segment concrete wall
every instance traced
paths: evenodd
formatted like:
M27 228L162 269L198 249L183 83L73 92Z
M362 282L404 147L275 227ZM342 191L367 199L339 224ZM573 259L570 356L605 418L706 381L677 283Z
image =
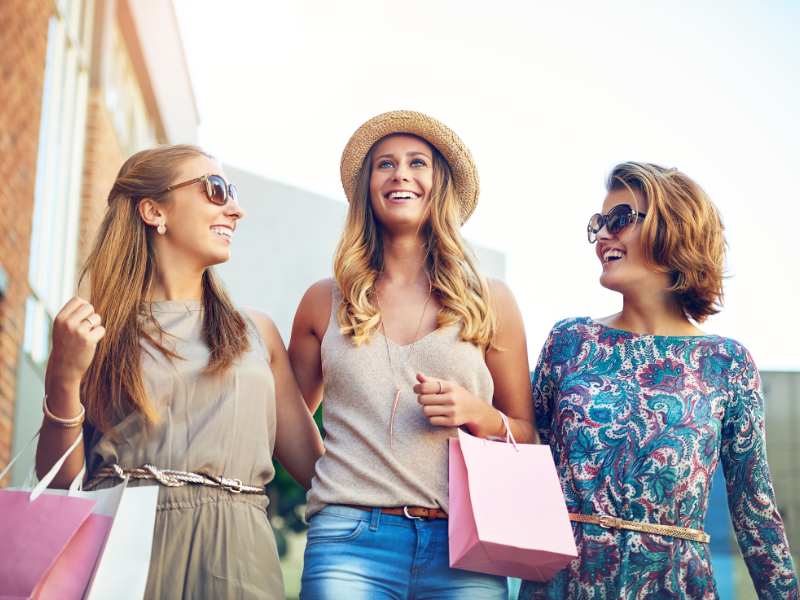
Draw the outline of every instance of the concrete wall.
M315 281L331 276L333 255L345 218L347 206L344 202L325 197L261 177L227 165L225 171L229 179L236 184L246 216L239 224L234 238L232 259L217 269L237 305L258 309L268 314L276 323L284 339L288 343L294 312L305 290ZM475 251L484 275L502 280L505 275L505 258L500 252L475 246Z

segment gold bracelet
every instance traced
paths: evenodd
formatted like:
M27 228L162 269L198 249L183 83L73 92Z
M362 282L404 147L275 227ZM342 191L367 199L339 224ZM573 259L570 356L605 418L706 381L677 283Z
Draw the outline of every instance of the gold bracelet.
M58 426L64 428L73 428L81 426L85 417L85 409L83 405L80 405L81 411L76 417L66 419L58 417L51 412L47 404L47 394L45 394L43 400L43 412L46 419Z

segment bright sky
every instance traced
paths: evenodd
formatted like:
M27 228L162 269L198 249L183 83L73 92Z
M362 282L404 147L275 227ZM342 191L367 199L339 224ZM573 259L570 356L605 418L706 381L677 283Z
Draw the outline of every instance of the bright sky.
M800 3L792 2L602 2L540 3L516 1L414 0L391 2L346 0L273 2L175 0L201 115L200 143L228 163L344 201L338 170L340 154L351 133L366 119L385 110L404 108L428 112L454 129L471 148L480 172L482 188L478 209L464 229L468 238L506 253L507 279L522 309L533 361L553 322L576 315L604 316L620 309L620 297L598 286L600 266L585 237L586 221L602 205L605 174L619 160L643 160L680 168L703 185L722 212L730 247L725 311L705 324L705 330L733 337L747 345L762 369L800 369L800 249L800 188L797 183L800 159Z

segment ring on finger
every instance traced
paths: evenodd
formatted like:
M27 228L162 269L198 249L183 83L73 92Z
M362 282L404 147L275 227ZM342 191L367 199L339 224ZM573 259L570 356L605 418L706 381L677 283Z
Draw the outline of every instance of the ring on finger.
M90 315L90 316L84 319L83 320L83 321L88 323L92 328L96 326L96 322L95 324L93 317L96 315Z
M436 383L438 383L438 390L437 394L442 394L443 390L442 381L440 380Z

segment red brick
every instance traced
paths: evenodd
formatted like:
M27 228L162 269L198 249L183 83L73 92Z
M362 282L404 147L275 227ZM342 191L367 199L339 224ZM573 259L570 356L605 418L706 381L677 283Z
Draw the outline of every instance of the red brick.
M0 262L8 277L8 291L0 301L0 350L4 374L0 384L0 466L8 461L11 449L16 365L23 337L24 309L28 288L28 264L40 117L49 18L53 9L53 0L4 0L0 6L0 178L5 183L0 189L0 225L3 231Z

